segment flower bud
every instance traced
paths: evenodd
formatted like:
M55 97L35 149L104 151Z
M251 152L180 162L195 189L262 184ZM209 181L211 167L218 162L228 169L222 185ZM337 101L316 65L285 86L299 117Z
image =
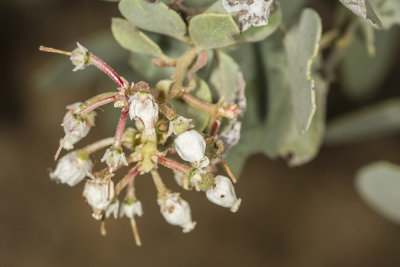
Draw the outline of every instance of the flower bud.
M91 172L93 164L91 160L88 155L83 152L83 150L77 150L79 151L74 151L67 154L61 158L58 162L55 170L50 173L50 178L60 182L64 184L68 184L70 186L74 186L80 182L84 178L88 172Z
M107 208L105 214L107 219L108 218L109 218L111 214L112 214L115 219L118 217L119 205L119 201L116 197L109 205Z
M144 125L145 129L154 131L155 124L158 119L158 106L153 97L149 92L143 91L139 91L133 95L130 99L131 102L129 112L130 118L136 120L140 118Z
M78 42L77 43L77 48L73 50L71 55L70 58L70 59L72 63L75 67L73 70L74 71L80 70L84 70L86 67L90 65L90 52Z
M108 166L109 167L117 168L119 166L123 164L123 165L128 166L128 162L127 161L124 153L121 148L115 147L111 147L107 149L102 159L101 158L101 162L106 162L106 163Z
M179 117L174 118L171 120L170 121L167 135L168 137L172 134L174 134L176 136L177 136L184 132L193 128L192 120L190 119L188 119L182 116L177 116Z
M188 161L194 163L197 167L203 168L209 165L209 159L205 155L206 143L204 138L201 134L194 130L190 130L183 133L178 136L174 141L176 151L183 160Z
M210 189L206 191L206 195L209 200L214 203L221 206L226 208L230 208L232 212L236 212L240 205L242 199L237 199L234 189L233 185L230 179L221 175L219 175L214 178L214 186Z
M137 200L127 199L125 199L121 207L119 217L123 217L124 215L127 217L132 219L135 215L139 216L140 218L143 214L143 211L141 202Z
M92 206L93 212L93 217L98 220L101 219L101 212L107 208L111 202L114 196L114 185L112 181L108 183L103 182L99 179L93 179L95 180L90 180L86 182L83 193L83 196L86 200L88 204Z
M189 232L195 228L196 222L192 222L191 215L190 207L187 201L183 200L178 194L174 194L168 193L164 199L158 199L158 203L161 208L161 212L166 221L170 224L182 227L184 233Z
M74 144L81 140L82 138L86 137L90 130L92 125L93 127L96 114L94 111L81 115L75 114L80 111L81 102L80 102L67 106L69 110L64 116L62 125L65 133L65 137L59 141L65 149L69 150L73 148Z

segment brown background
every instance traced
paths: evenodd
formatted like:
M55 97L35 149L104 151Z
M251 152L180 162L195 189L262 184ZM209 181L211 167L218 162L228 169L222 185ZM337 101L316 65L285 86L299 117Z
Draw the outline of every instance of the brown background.
M324 147L317 159L303 167L289 169L282 160L271 160L259 154L250 158L236 187L237 193L243 200L241 209L235 214L212 204L201 193L185 192L181 195L191 203L193 217L198 223L194 232L182 234L180 229L167 224L161 216L156 203L156 193L149 176L137 178L137 193L144 206L144 216L137 221L144 247L135 247L128 220L110 220L107 225L108 236L100 237L97 222L91 218L89 207L81 201L82 184L73 188L51 182L46 168L55 166L52 157L62 133L60 124L66 105L90 97L96 90L95 86L48 93L31 87L31 74L53 56L39 53L37 48L41 44L64 48L92 31L107 27L111 16L119 16L115 4L90 0L8 1L0 2L1 62L0 143L0 266L252 266L295 267L400 266L400 226L390 223L372 211L358 196L353 186L355 172L363 165L376 160L385 159L400 164L400 140L398 135L343 147ZM373 101L398 95L400 60L382 88L382 93ZM331 91L329 118L355 107L342 99L335 87ZM82 144L113 134L111 130L101 118L96 128ZM169 187L178 190L169 172L165 170L164 177ZM330 9L331 1L319 5L322 11Z

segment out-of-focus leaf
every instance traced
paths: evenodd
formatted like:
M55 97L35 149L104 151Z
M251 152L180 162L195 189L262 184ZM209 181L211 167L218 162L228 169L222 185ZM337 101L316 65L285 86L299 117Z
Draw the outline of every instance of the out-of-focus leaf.
M298 0L294 1L286 0L282 0L284 1L279 1L280 5L280 9L282 10L282 19L285 23L286 24L290 25L294 22L296 18L301 12L303 8L307 5L310 0Z
M153 56L137 53L131 53L130 57L128 62L131 67L146 80L146 82L153 86L160 80L169 79L173 72L173 68L168 67L164 68L160 68L152 63Z
M238 35L233 36L237 41L244 42L257 42L262 40L268 37L269 36L277 29L281 22L281 10L278 5L278 7L269 17L268 24L263 26L257 26L259 27L252 26L248 29L242 33Z
M325 116L325 102L327 91L327 85L320 77L315 77L316 106L317 110L307 133L302 134L297 130L296 123L296 110L292 103L292 93L290 72L288 70L288 65L292 64L284 49L280 47L282 44L278 34L273 42L263 42L263 58L268 84L268 110L266 122L264 141L265 152L272 157L289 157L289 164L293 166L299 165L307 162L315 156L319 149L324 132Z
M97 79L101 79L102 73L98 71L95 67L91 66L82 71L72 72L73 66L67 56L51 55L51 59L45 64L33 73L33 82L36 88L44 90L68 89L83 86ZM123 66L128 53L117 44L109 30L103 30L90 35L80 42L92 52L101 58L123 76L127 74L122 72L121 70L127 70ZM110 79L106 79L109 88L113 88L114 84ZM74 43L64 50L71 50L75 48L76 44Z
M396 55L399 51L400 35L398 29L394 28L388 31L375 31L375 56L372 57L368 56L368 51L360 36L356 35L353 42L348 48L339 69L340 71L342 87L346 96L354 100L361 100L372 96L378 89L389 73L396 59Z
M356 15L361 18L368 22L371 25L377 28L381 28L382 24L376 13L376 12L369 2L369 0L338 0Z
M297 128L300 132L305 133L308 129L310 125L316 108L315 101L315 97L314 82L311 76L311 69L314 58L318 55L319 43L321 36L322 26L320 17L313 9L305 9L302 13L299 24L293 27L286 36L284 42L289 62L288 67L291 92Z
M383 161L370 164L360 169L356 178L356 189L364 200L376 211L388 219L396 223L400 223L400 179L400 166L388 162Z
M144 0L120 0L119 7L121 14L138 27L142 29L167 35L177 38L182 38L186 33L186 26L184 22L180 16L166 5L161 2L152 2Z
M287 158L289 165L294 166L306 163L316 155L322 142L325 126L325 103L327 92L327 84L318 76L314 76L315 81L316 101L317 110L307 133L301 134L297 129L295 121L295 112L292 101L292 92L288 67L290 63L287 52L284 48L282 32L277 31L269 38L260 43L258 48L248 45L243 47L248 53L248 57L234 56L242 67L242 57L244 64L256 65L250 61L258 59L262 61L255 75L244 68L244 72L247 83L246 92L247 100L250 104L244 117L240 143L231 149L225 158L234 173L238 174L247 156L257 152L262 152L273 158L280 157ZM257 48L262 55L256 53ZM254 77L249 81L247 77ZM260 79L261 75L265 79Z
M213 4L216 1L214 0L200 0L202 1L196 0L186 0L182 3L184 3L184 5L189 7L196 8L201 8L206 7Z
M395 98L383 102L346 115L330 122L327 127L326 142L329 144L346 144L356 142L361 142L369 139L400 132L400 98Z
M392 26L396 24L400 24L400 1L398 0L368 0L374 9L382 24L383 28L388 29L392 27Z
M223 14L228 14L228 13L224 8L222 4L222 0L218 0L214 2L204 13L208 13Z
M152 56L136 53L132 53L129 59L129 64L134 70L134 71L142 76L142 79L145 79L151 86L155 86L159 80L168 79L170 78L173 72L173 68L168 67L164 68L160 68L152 63ZM164 52L167 56L174 58L179 57L187 48L186 44L177 40L156 34L153 34L152 39L163 44Z
M162 54L160 47L147 36L137 28L135 25L128 21L120 18L113 18L112 21L112 27L111 27L114 37L119 44L126 49L131 50L129 51L150 55L157 57L161 56Z
M231 15L227 14L202 14L194 16L190 21L189 26L189 32L192 39L196 46L201 47L206 49L223 47L231 45L235 43L235 40L233 39L233 35L238 34L239 30Z
M222 96L225 102L233 102L235 97L235 91L238 86L238 82L237 77L240 71L238 64L228 55L222 52L217 52L217 58L218 62L216 67L212 73L210 79L211 84L214 86L218 93L220 99Z
M185 103L181 100L172 100L172 106L176 112L180 115L184 116L184 117L193 119L193 122L196 130L203 131L207 127L210 117L210 115L191 106ZM194 89L190 93L199 99L209 103L211 103L212 99L211 93L209 88L206 82L200 78L196 77L195 79L196 85Z

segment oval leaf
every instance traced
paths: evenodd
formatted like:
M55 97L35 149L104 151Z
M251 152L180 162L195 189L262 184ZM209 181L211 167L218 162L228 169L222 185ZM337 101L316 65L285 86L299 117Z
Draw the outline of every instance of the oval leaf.
M186 34L186 26L183 20L178 14L163 3L158 1L153 3L143 0L120 0L119 7L121 14L134 24L140 28L149 31L167 35L180 39Z
M400 122L399 118L400 110L400 98L392 99L363 109L344 116L335 120L328 124L326 138L326 142L330 144L344 144L356 142L360 142L385 135L396 133L400 131Z
M196 16L195 16L190 20L189 27L189 34L196 46L208 49L213 48L218 48L228 46L233 44L236 42L233 37L233 35L238 34L239 30L236 24L232 18L230 14L201 14Z
M346 96L354 100L361 100L373 96L376 91L379 90L385 79L389 75L394 63L396 62L400 38L398 29L394 28L388 31L374 31L376 52L374 56L369 56L365 43L361 39L359 35L355 36L354 40L348 48L339 69L341 78L342 89Z
M134 52L151 55L157 57L163 54L161 50L160 47L141 31L135 27L135 25L128 21L120 18L112 18L112 32L117 42L124 48Z
M284 42L289 63L288 65L289 77L297 129L302 133L305 133L308 129L311 123L316 108L315 99L314 81L311 76L311 69L314 58L318 55L319 43L321 36L322 26L320 17L313 9L305 9L302 13L299 24L294 26L287 35Z
M391 27L396 24L400 24L400 1L398 0L369 0L371 4L378 16L381 21L382 25L385 29L389 29Z
M356 182L356 188L363 199L378 212L388 219L400 224L400 171L400 166L392 164L388 162L376 162L361 168L357 175Z

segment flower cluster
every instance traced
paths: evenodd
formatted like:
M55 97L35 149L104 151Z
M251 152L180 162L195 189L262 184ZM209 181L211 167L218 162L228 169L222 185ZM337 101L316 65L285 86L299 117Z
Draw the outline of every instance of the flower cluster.
M66 135L61 140L56 159L62 148L69 150L89 133L90 128L94 126L95 109L108 103L114 102L114 106L121 109L121 115L116 128L115 136L106 138L69 153L60 158L54 171L50 173L50 178L73 187L87 177L83 192L83 199L91 206L93 218L101 221L101 232L105 235L105 220L110 217L119 218L125 217L129 219L136 243L141 244L136 224L135 217L143 215L142 203L135 197L135 177L150 172L158 193L157 198L161 214L169 224L180 226L185 234L194 229L196 224L193 220L189 203L180 197L179 193L171 192L164 184L158 172L159 164L173 170L176 181L184 190L202 191L211 202L235 212L238 210L241 200L236 197L232 181L236 180L222 158L224 142L218 138L218 127L222 118L235 119L241 110L231 103L219 104L201 103L202 111L211 113L213 119L210 123L210 133L199 132L194 126L192 119L176 114L169 104L170 97L165 97L165 92L152 88L145 82L134 83L130 85L106 64L79 44L73 52L61 52L70 55L75 71L93 65L108 74L118 85L117 91L101 94L86 101L70 105L62 123ZM106 150L101 160L105 165L102 170L94 171L91 155L100 150ZM222 161L230 178L216 174L216 164ZM126 176L116 181L115 171L124 167L129 167ZM192 100L186 95L185 100L189 106ZM123 191L127 192L121 202L120 196ZM199 106L200 100L195 99L195 106ZM128 116L131 120L132 127L126 127L130 122ZM171 98L180 98L179 93Z

